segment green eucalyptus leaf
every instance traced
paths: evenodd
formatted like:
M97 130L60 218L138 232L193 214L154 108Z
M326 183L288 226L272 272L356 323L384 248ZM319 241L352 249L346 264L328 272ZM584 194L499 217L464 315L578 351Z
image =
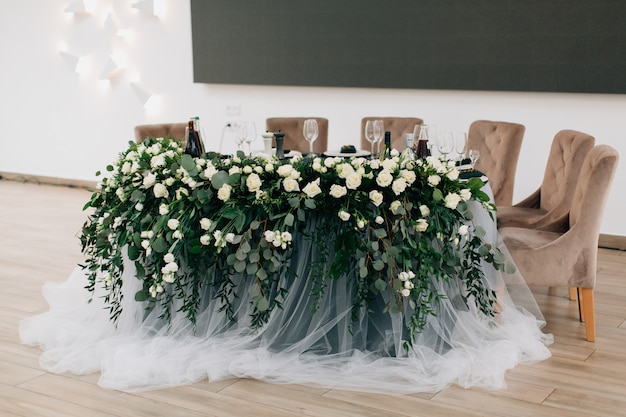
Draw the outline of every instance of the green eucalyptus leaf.
M308 198L304 200L304 204L306 208L313 210L317 208L317 206L314 200L310 198Z
M227 182L229 175L226 171L217 171L212 177L210 181L213 188L218 189L224 184L227 183Z
M374 285L377 290L381 292L384 292L387 288L387 283L381 279L379 277L374 283Z
M147 301L149 298L150 300L150 295L148 291L146 290L141 290L137 292L136 292L134 297L135 301L140 302Z
M234 264L233 267L236 272L240 273L246 270L247 263L245 261L241 260L238 259Z
M515 265L514 264L510 262L506 262L505 265L505 272L508 274L512 274L516 273L517 269Z
M261 256L260 256L259 252L251 252L248 254L248 258L249 262L253 262L256 263L260 261Z
M260 295L260 289L256 282L248 287L248 293L251 298L252 298L256 297Z
M433 199L435 202L439 202L445 199L441 190L437 188L436 187L433 191Z
M139 257L140 252L138 248L136 246L130 245L127 248L127 252L129 259L133 261L138 259Z
M295 219L293 214L291 213L287 213L287 214L284 221L285 225L290 227L293 226Z
M376 228L378 229L373 229L372 231L377 238L381 239L387 236L387 233L385 229L381 228Z
M179 161L181 166L187 171L191 171L196 169L196 164L192 156L188 154L182 154ZM215 187L218 188L220 187Z
M368 276L369 272L367 267L363 267L359 268L359 274L360 278L366 278Z
M246 273L249 275L255 275L258 269L258 264L256 263L248 263L248 265L246 267Z
M266 297L262 297L258 299L256 303L256 309L261 312L262 312L266 311L269 307L269 302Z
M259 280L263 281L263 280L267 279L268 275L266 271L264 269L260 268L259 268L256 273L256 275L259 279Z
M385 268L385 264L382 260L378 259L379 260L375 260L372 264L372 266L376 271L380 271Z

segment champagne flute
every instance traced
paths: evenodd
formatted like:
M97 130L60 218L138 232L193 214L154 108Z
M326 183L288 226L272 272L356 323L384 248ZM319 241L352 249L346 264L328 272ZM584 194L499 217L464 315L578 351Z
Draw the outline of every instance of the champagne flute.
M373 156L377 156L380 152L380 143L382 142L384 135L384 124L383 120L375 120L374 123L374 140L376 144L377 148L377 150L376 155L371 155ZM373 151L373 146L372 149Z
M364 136L366 140L370 143L371 147L371 153L373 156L374 152L374 147L376 142L374 133L376 121L374 120L367 120L365 125L364 132Z
M315 156L315 153L313 151L313 144L317 138L319 134L319 130L317 122L315 119L306 119L304 122L303 131L304 137L309 143L309 152L308 156L311 157Z
M480 151L477 149L470 149L469 152L469 156L471 163L472 169L474 169L475 164L479 158L480 156Z
M454 147L454 142L452 132L442 132L439 136L437 143L438 149L442 156L442 160L448 160L447 155L453 151Z
M256 126L254 122L250 121L251 122L244 122L245 126L246 126L245 133L244 142L247 144L248 148L248 154L251 154L251 145L256 139Z

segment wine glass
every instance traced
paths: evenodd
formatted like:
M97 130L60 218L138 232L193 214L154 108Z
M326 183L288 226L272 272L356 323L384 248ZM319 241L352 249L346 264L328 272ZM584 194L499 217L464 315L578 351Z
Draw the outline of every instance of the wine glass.
M256 126L254 122L250 121L248 122L242 122L245 126L245 135L243 140L247 144L248 148L248 153L251 154L251 145L256 139Z
M471 163L472 169L474 169L475 164L479 158L480 156L480 151L477 149L470 149L469 152L469 156Z
M376 121L374 120L367 120L365 125L364 132L365 139L370 143L371 147L371 153L373 156L374 152L374 147L376 143L375 136L374 134Z
M467 133L460 131L453 132L455 150L457 154L457 158L461 163L464 158L466 153L467 143Z
M452 132L442 132L439 136L437 142L437 147L442 156L442 160L448 160L447 155L453 151L454 147L454 141Z
M243 151L243 143L245 142L247 135L247 128L245 123L243 122L237 122L235 126L236 130L235 142L237 146L237 150L239 151Z
M384 124L383 120L375 120L374 123L374 140L376 144L377 148L377 150L376 155L372 156L377 156L380 152L380 143L382 142L384 135ZM373 152L373 148L372 146L372 150Z
M306 119L304 122L303 131L304 137L309 143L309 152L308 156L312 157L316 155L313 151L313 143L317 138L319 134L319 130L317 122L315 119Z

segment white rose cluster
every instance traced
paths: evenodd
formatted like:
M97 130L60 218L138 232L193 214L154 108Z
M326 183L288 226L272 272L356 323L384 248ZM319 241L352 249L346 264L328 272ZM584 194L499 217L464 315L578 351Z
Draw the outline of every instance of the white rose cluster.
M411 291L414 287L413 279L415 278L415 274L411 271L403 271L398 274L398 278L403 284L403 288L399 291L402 296L406 297L410 296Z
M264 232L264 239L275 247L281 247L282 249L286 249L288 245L292 243L292 236L290 232L284 231L282 232L278 230L272 231L273 230L268 230Z

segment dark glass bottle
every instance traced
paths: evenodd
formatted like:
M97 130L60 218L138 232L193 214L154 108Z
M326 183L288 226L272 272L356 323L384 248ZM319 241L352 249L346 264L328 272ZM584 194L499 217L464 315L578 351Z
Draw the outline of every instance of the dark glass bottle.
M384 157L388 157L390 155L391 149L391 132L389 131L385 131L384 138Z
M187 134L187 140L186 145L185 152L193 157L200 157L203 153L199 134L195 126L195 119L190 119L188 123Z

